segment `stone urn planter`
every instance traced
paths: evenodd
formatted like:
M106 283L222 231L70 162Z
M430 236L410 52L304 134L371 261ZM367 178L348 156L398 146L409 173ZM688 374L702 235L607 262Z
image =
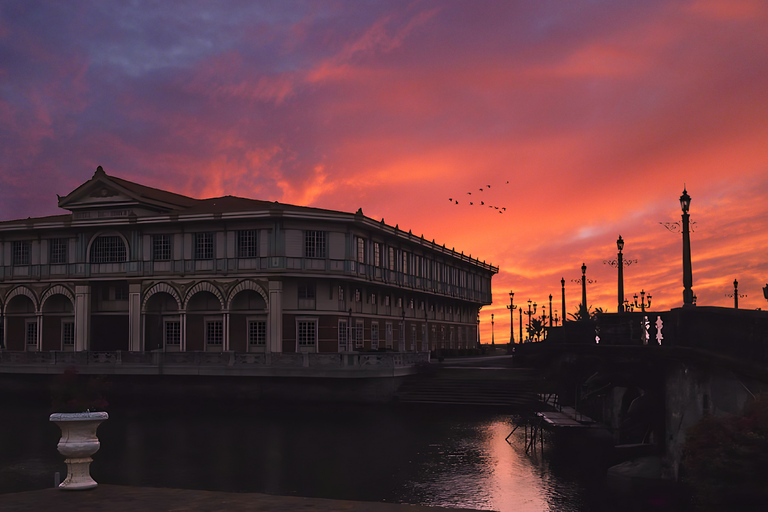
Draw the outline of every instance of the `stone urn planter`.
M81 490L95 488L98 484L92 478L90 474L90 464L92 460L91 456L99 450L100 444L96 432L99 425L109 417L107 412L82 412L80 413L52 413L49 419L60 427L62 436L57 446L59 452L66 458L67 470L66 479L59 485L59 489L70 490Z

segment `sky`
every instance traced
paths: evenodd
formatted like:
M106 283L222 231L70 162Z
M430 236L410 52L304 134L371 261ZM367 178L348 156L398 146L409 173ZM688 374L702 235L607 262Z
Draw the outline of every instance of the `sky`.
M509 291L517 304L552 302L561 319L561 278L566 280L566 313L575 313L581 300L581 264L587 265L588 306L617 311L617 269L605 262L616 258L618 235L625 240L624 290L629 301L642 290L652 295L651 309L664 310L682 306L682 237L661 224L681 221L679 198L685 188L691 197L693 288L699 305L733 307L733 280L739 279L740 308L768 308L762 292L768 273L768 0L536 1L261 1L79 1L74 3L0 0L0 220L59 214L55 194L65 195L91 177L99 164L111 175L198 198L233 195L364 214L500 267L492 282L494 303L481 310L481 340L509 341Z

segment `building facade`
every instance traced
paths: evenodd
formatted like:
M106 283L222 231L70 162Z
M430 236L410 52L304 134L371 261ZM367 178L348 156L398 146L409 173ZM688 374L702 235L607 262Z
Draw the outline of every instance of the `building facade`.
M154 351L317 352L390 351L413 352L473 348L477 346L479 308L491 303L491 279L498 268L364 216L361 209L355 214L230 196L199 200L107 175L100 166L92 178L57 202L68 214L0 222L0 347L10 351Z

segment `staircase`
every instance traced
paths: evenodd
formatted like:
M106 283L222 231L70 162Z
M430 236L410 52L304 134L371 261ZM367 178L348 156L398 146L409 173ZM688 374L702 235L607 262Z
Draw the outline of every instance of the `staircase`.
M535 370L520 368L502 368L490 367L486 368L466 367L442 367L430 374L416 375L404 382L396 394L395 399L402 403L423 403L499 407L532 408L537 406L540 377Z

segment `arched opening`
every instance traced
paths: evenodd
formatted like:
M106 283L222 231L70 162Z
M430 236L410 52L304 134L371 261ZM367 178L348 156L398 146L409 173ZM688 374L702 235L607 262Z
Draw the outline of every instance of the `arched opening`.
M181 347L181 320L177 301L171 294L164 292L159 292L154 294L147 300L144 319L144 346L146 351L161 349L168 351L179 351Z
M198 291L189 300L187 305L186 330L186 349L190 351L223 351L224 332L223 317L220 300L215 294L209 291Z
M62 294L57 293L45 299L42 309L42 350L47 351L56 350L75 351L74 306L69 298Z
M17 351L22 351L27 350L34 351L38 349L38 326L34 302L28 296L19 294L11 298L8 302L5 308L5 331L6 337L5 342L8 350Z
M127 280L117 280L91 283L91 302L90 351L104 351L129 350L129 288Z
M267 338L267 305L261 294L254 290L247 289L241 291L235 295L230 305L229 336L230 350L241 352L266 352Z

